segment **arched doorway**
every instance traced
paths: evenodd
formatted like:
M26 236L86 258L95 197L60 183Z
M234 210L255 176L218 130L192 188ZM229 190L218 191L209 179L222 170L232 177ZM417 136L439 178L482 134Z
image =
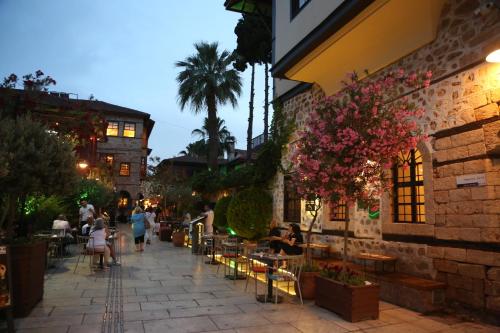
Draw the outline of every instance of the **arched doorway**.
M127 223L128 221L128 217L130 216L130 212L132 208L132 198L129 192L127 191L122 190L118 192L117 210L117 214L116 218L118 222L123 223Z

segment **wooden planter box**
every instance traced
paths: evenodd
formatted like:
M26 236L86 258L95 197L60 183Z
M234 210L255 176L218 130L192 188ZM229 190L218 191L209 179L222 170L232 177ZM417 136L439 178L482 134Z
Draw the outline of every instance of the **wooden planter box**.
M338 314L344 319L353 322L371 319L378 319L379 315L379 285L375 284L364 286L353 286L345 285L333 280L317 276L316 279L316 291L315 304Z
M28 316L31 311L43 297L44 291L44 277L46 265L47 242L43 241L33 242L35 243L14 245L11 248L12 282L13 304L13 312L15 317L23 317Z
M174 246L178 247L182 247L184 246L185 238L186 234L182 231L177 231L179 232L174 232L172 235L172 241Z
M317 272L306 272L302 271L300 275L300 282L302 298L307 300L311 300L315 298L316 290L316 277L320 274ZM295 284L295 291L296 295L299 295L298 290L298 286L299 285Z

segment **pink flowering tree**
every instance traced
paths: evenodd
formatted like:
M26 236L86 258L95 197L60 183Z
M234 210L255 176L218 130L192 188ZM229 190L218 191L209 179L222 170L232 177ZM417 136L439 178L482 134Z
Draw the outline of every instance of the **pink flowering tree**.
M392 166L400 152L414 149L418 142L425 139L416 121L424 114L423 108L418 108L405 97L400 97L402 92L429 85L432 74L428 72L422 75L412 73L408 75L402 69L374 79L360 80L356 74L350 74L348 82L343 82L343 88L339 93L316 101L308 118L304 129L298 132L298 138L292 154L292 178L299 194L314 207L309 209L313 218L307 233L306 242L309 249L311 231L323 202L329 202L332 206L342 201L346 204L343 263L345 268L347 257L347 239L349 224L349 208L358 200L369 204L391 185L384 172Z

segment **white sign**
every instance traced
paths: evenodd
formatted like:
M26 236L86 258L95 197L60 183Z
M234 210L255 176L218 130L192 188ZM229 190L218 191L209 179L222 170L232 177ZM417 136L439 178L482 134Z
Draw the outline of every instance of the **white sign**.
M483 172L483 174L474 174L458 176L456 178L457 188L465 187L486 186L486 176Z

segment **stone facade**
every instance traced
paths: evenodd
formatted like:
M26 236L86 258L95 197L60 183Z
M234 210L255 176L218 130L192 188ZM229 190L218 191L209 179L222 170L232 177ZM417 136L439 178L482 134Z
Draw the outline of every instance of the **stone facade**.
M119 127L118 136L108 136L107 141L98 143L97 151L101 158L109 154L113 155L113 163L112 167L113 185L117 192L125 191L128 192L133 200L138 199L139 193L142 193L141 185L145 175L143 171L147 164L141 165L141 161L147 162L148 149L147 144L147 138L144 118L143 113L138 112L138 115L122 114L115 113L111 114L106 114L106 120L109 121L119 122ZM135 138L122 136L125 122L135 124ZM130 163L130 176L120 176L119 172L121 163Z
M444 5L437 38L433 42L417 50L374 75L399 68L409 71L434 71L430 87L409 93L408 97L427 110L421 125L430 139L418 147L423 154L426 224L411 224L393 223L391 193L382 195L380 218L371 220L364 211L357 208L351 209L351 230L355 236L349 240L349 252L351 256L362 251L392 254L398 257L397 271L445 282L447 286L446 295L448 303L456 303L495 314L500 314L500 121L499 113L500 99L500 64L485 63L484 59L488 52L500 47L500 10L494 8L484 15L473 14L481 2L472 0L450 0ZM321 95L321 88L315 85L311 90L295 96L284 102L284 112L291 117L295 117L298 127L302 126L315 96ZM323 233L314 234L314 241L328 242L335 251L341 251L343 244L339 233L344 223L328 221L328 214L323 214ZM278 174L274 186L274 211L276 219L283 222L283 176ZM473 187L457 187L457 176L484 174L486 185Z

